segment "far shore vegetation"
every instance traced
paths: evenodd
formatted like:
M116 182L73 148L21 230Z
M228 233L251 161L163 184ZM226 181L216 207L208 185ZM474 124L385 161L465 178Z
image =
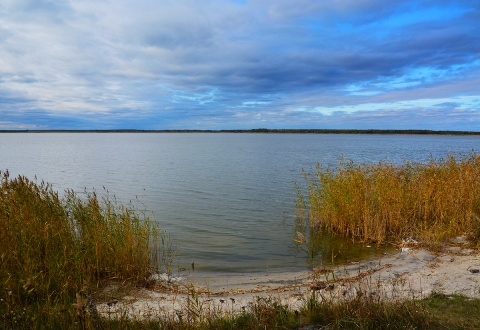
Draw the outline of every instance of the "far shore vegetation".
M6 171L0 174L0 329L307 329L480 329L480 299L434 293L425 299L389 301L377 296L359 294L354 299L334 303L317 299L315 291L305 298L302 309L293 311L274 300L258 300L239 314L212 313L204 317L178 318L162 315L150 320L110 319L100 317L96 311L94 296L106 286L113 283L128 287L152 285L150 275L159 271L168 273L173 256L168 237L158 226L135 207L120 205L111 196L99 197L92 191L81 195L67 190L62 198L49 184L20 176L12 179ZM305 173L308 189L303 193L299 187L297 206L297 223L306 230L300 234L307 245L309 233L324 230L356 240L379 243L398 242L405 238L414 239L427 247L436 249L444 242L456 236L467 236L473 248L480 248L480 155L451 155L425 163L405 163L401 165L387 163L361 164L343 160L336 168L325 168L320 164L314 173Z
M0 130L0 133L241 133L284 134L369 134L392 135L473 135L480 136L480 131L460 131L442 130L396 129L280 129L257 128L253 129L232 129L212 130L178 129L153 130L131 129L109 129L105 130L99 129L81 129L77 130L63 129L40 130L36 129L24 129Z

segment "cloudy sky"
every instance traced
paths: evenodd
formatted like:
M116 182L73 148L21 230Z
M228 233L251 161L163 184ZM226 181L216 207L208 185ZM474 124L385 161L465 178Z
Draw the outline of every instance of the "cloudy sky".
M318 128L471 130L480 131L480 2L463 0L390 0L51 0L0 0L0 129L189 129Z

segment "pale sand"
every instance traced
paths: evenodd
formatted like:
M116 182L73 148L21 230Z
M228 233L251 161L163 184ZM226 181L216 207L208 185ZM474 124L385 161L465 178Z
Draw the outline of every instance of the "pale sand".
M186 317L196 314L221 313L234 313L249 309L255 303L264 300L274 300L294 310L301 308L315 289L318 299L350 299L356 296L360 290L365 293L389 299L411 298L416 299L426 297L433 291L446 294L460 294L470 297L480 298L480 273L475 270L480 270L480 255L478 251L456 246L448 249L441 253L434 253L421 249L409 248L397 254L389 255L373 260L340 266L323 274L321 270L298 272L261 274L205 276L194 274L180 280L174 278L168 286L157 284L152 290L139 289L122 296L112 290L108 293L115 298L96 305L100 314L106 317L128 317L141 318L162 316L173 317Z

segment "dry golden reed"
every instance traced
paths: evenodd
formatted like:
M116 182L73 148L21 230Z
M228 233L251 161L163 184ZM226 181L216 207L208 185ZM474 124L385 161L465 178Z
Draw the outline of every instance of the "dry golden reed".
M430 246L435 246L447 239L460 235L466 235L478 244L480 236L480 156L473 152L466 155L453 155L437 160L432 159L425 163L405 162L402 166L384 162L369 164L356 164L351 161L341 161L336 168L325 168L319 163L313 173L306 173L307 187L306 195L298 194L297 213L300 221L308 221L311 228L320 229L351 237L355 240L379 242L378 243L397 241L409 237L415 237Z
M79 296L87 296L106 283L113 280L137 284L144 284L150 274L160 266L162 254L161 242L165 242L157 225L131 207L119 206L107 196L100 200L95 193L88 193L80 198L72 191L66 191L64 197L60 198L57 192L53 191L51 185L43 182L38 183L21 176L11 179L7 172L0 173L0 286L0 315L4 315L4 323L9 327L17 328L33 326L38 318L56 320L67 314L75 314L73 307ZM64 310L59 315L58 307Z

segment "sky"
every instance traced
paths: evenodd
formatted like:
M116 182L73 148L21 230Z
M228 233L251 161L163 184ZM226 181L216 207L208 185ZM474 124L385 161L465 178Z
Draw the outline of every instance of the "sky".
M480 1L451 0L243 0L0 0L0 129L210 129L297 128L342 129L415 129L480 131Z

